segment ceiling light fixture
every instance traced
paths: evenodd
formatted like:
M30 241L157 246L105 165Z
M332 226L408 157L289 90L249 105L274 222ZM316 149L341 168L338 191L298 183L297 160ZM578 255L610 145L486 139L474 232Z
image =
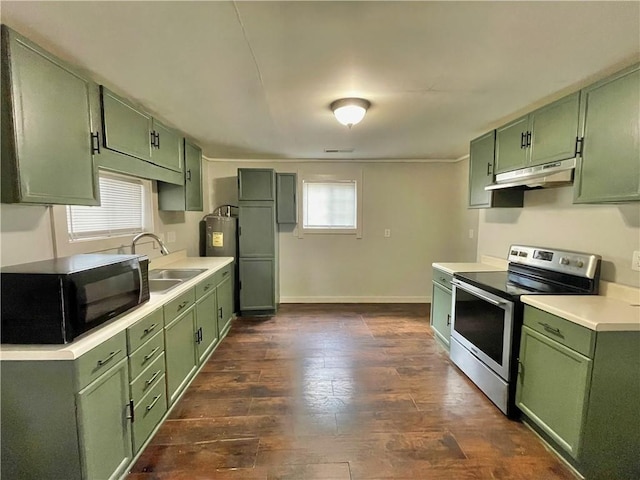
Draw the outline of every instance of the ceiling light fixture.
M336 118L340 123L349 127L350 128L361 121L364 117L367 110L371 104L368 100L360 98L342 98L331 103L330 107Z

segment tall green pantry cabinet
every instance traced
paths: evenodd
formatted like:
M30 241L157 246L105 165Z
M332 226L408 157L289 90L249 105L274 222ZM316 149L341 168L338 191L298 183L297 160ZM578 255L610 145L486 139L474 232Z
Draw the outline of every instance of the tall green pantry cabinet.
M274 314L277 308L278 296L278 242L276 222L276 175L273 169L256 169L240 168L238 172L239 224L239 269L240 291L240 315Z

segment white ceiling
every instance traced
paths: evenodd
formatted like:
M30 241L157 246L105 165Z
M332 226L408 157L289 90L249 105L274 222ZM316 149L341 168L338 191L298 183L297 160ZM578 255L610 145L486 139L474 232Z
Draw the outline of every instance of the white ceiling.
M88 70L100 82L146 106L154 114L195 139L209 158L285 158L456 159L468 153L468 141L542 100L640 59L640 2L241 2L15 2L1 1L2 21L58 55ZM373 103L364 121L350 130L336 122L328 106L335 98L360 95ZM354 153L326 154L325 149L352 149Z

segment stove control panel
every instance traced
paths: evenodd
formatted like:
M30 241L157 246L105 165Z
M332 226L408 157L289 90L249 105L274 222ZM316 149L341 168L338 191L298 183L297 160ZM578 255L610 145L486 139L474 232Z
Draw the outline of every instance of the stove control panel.
M600 256L578 252L566 251L527 246L512 245L509 250L508 261L512 263L517 263L584 277L589 278L595 278L601 258Z

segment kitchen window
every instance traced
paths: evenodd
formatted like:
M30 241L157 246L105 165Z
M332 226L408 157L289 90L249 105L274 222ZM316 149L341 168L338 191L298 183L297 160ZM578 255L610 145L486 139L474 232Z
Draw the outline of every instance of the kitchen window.
M361 238L361 197L362 175L360 171L341 174L301 174L300 185L301 194L300 217L302 221L302 228L298 231L299 236L306 234L351 234Z
M117 249L122 253L130 253L128 247L132 236L143 231L153 231L151 201L152 203L152 188L151 181L101 171L99 175L100 193L100 206L54 206L52 212L56 252L57 257L75 254Z

